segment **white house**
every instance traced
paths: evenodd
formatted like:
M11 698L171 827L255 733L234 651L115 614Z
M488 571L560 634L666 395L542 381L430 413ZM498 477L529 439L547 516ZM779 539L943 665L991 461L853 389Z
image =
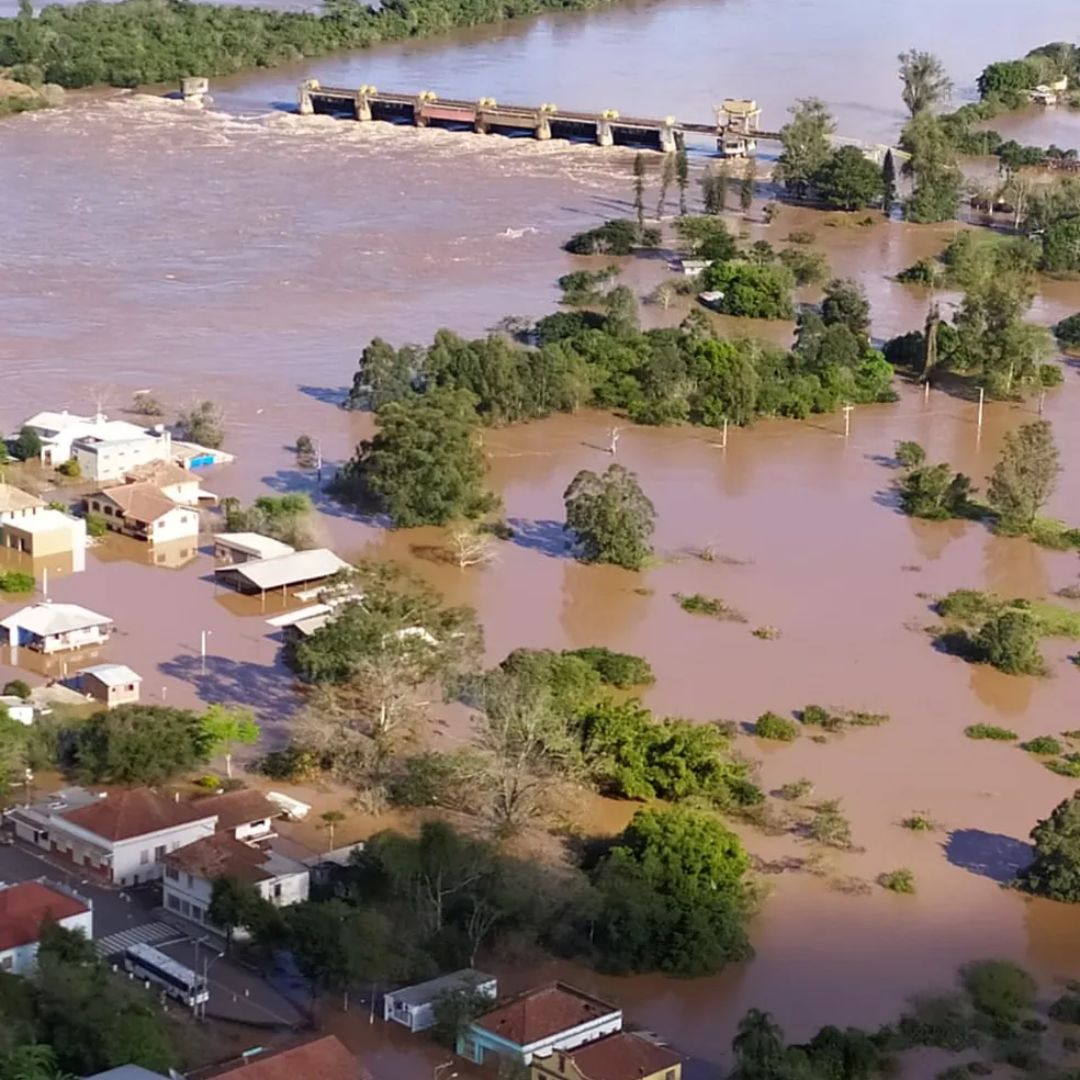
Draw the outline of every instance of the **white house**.
M270 848L245 844L226 832L220 832L167 854L164 859L163 902L166 909L194 922L213 927L208 915L214 879L225 876L253 885L263 898L280 907L306 901L309 895L309 871L304 865Z
M88 497L87 504L90 512L99 516L110 529L152 543L162 543L176 540L197 539L199 528L199 514L194 508L177 504L156 486L145 481L105 489Z
M101 412L91 417L81 416L64 411L39 413L27 420L24 426L37 434L42 444L41 459L44 464L56 466L77 456L74 445L77 441L84 445L84 454L90 455L86 460L86 469L95 470L99 467L96 461L98 453L88 448L94 445L152 440L156 447L157 457L169 456L169 443L163 440L164 431L150 431L140 426L123 421L110 421ZM152 446L148 441L135 460L128 459L127 467L152 459L143 456ZM80 467L85 461L79 457ZM114 475L123 475L123 469ZM97 479L113 478L101 476Z
M22 609L0 621L0 640L12 646L13 652L19 645L46 654L104 644L108 639L114 624L111 619L75 604L59 603L46 600Z
M39 879L12 885L0 883L0 970L19 975L28 973L35 966L42 925L49 919L66 929L81 932L90 940L93 936L92 901L77 894L58 884Z
M8 520L0 520L0 547L17 552L40 566L49 567L43 560L53 560L53 564L60 563L61 568L76 572L85 571L87 542L86 522L55 508L42 508L28 514L12 515Z
M89 876L97 876L123 887L159 878L166 855L213 834L217 817L206 814L193 805L167 798L145 788L94 794L79 788L66 789L34 805L18 807L10 813L17 837L79 867Z
M436 1019L434 1008L437 998L446 993L471 991L485 996L494 1001L497 996L497 981L496 977L474 969L464 969L417 985L406 987L384 994L383 1001L384 1020L392 1020L406 1027L412 1032L423 1030L433 1025Z
M82 435L71 443L72 456L78 463L82 477L100 482L121 480L129 470L150 463L167 462L172 452L171 437L167 430L147 430L122 422L108 422L101 434Z
M205 814L217 816L217 831L230 833L235 839L245 842L263 841L275 837L274 820L283 814L281 809L261 792L253 789L243 789L198 799L192 804Z
M553 1052L570 1050L622 1030L622 1011L616 1007L559 981L513 997L494 1010L477 1018L457 1039L457 1054L482 1065L486 1055L493 1054L502 1059L528 1065L536 1057L544 1057Z

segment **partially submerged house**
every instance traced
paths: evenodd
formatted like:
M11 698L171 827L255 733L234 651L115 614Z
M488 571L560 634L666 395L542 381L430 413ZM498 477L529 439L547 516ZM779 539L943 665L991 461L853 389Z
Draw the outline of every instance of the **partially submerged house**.
M555 1052L572 1050L622 1029L622 1011L613 1005L559 981L514 997L473 1021L457 1040L457 1054L481 1065L489 1055L529 1066L535 1057L542 1057Z
M193 804L176 801L145 788L93 793L80 788L69 788L52 795L34 804L15 808L10 814L17 837L81 869L83 873L124 887L160 878L165 856L215 832L217 817L203 812Z
M47 922L54 922L68 930L80 932L89 940L93 937L93 905L91 900L75 893L63 885L42 879L9 885L0 882L0 971L18 975L28 974L35 966L42 927Z
M28 517L45 508L45 502L37 496L5 483L0 483L0 526L13 521Z
M126 483L148 483L153 485L174 502L181 505L197 506L201 503L217 503L217 496L202 490L202 478L172 461L156 461L140 465L126 471L123 478Z
M442 995L457 992L468 992L485 996L494 1001L497 996L497 981L496 977L474 969L465 969L453 973L384 994L383 1001L383 1018L388 1021L392 1020L406 1027L412 1032L420 1031L430 1027L435 1023L435 1004Z
M213 891L213 882L218 878L227 877L252 885L264 899L279 907L307 901L311 879L307 867L267 845L259 846L242 842L225 830L170 852L164 857L163 902L167 910L199 924L215 927L208 914Z
M213 535L215 561L221 565L233 565L262 560L293 554L295 550L292 546L272 538L253 532L243 532L227 533L223 532Z
M196 539L199 531L199 514L193 507L178 505L159 488L147 482L138 482L105 489L89 496L87 502L89 511L100 516L105 525L114 531L151 543Z
M282 813L282 809L261 792L254 789L243 789L195 799L193 805L203 812L217 816L217 831L230 833L237 840L248 842L269 840L275 836L274 822Z
M370 1080L370 1074L335 1036L329 1035L308 1040L296 1045L267 1050L260 1049L247 1052L242 1057L229 1062L188 1073L187 1080Z
M556 1051L544 1056L534 1056L530 1068L530 1080L681 1080L681 1058L676 1052L641 1034L621 1031L582 1045L576 1049L564 1052Z
M107 642L113 628L113 620L75 604L59 603L46 600L21 609L0 621L0 642L8 644L14 649L20 646L46 654L99 645Z
M111 663L103 663L85 668L76 673L73 682L78 690L109 708L139 702L142 677L126 665Z
M87 541L86 522L55 508L40 508L32 513L20 515L0 523L0 547L27 557L33 563L40 563L44 560L58 561L63 569L78 572L85 570Z
M350 566L330 550L325 548L299 551L270 558L251 560L244 563L215 567L215 579L245 594L256 595L280 589L283 595L289 589L324 581Z

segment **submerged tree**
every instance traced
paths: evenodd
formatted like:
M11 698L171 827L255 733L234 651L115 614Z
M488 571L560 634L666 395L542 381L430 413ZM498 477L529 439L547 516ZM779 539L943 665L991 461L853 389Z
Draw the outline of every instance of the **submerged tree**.
M994 469L988 490L988 501L998 513L1001 528L1007 532L1023 532L1030 528L1053 493L1061 467L1051 424L1047 421L1041 420L1023 425L1017 430L1006 435L1000 458Z
M903 84L902 98L912 117L925 110L932 110L950 98L953 85L947 74L942 61L932 53L911 49L897 57L900 65L899 76Z
M1018 886L1029 893L1059 902L1080 903L1080 792L1076 792L1056 806L1048 818L1040 820L1030 834L1034 844L1034 859L1017 877Z
M663 219L668 195L672 186L676 181L676 175L677 171L675 155L667 152L664 157L661 171L659 196L657 210L657 219Z
M611 563L632 570L641 570L652 553L650 541L655 525L655 508L641 488L636 475L618 464L612 464L602 476L587 470L579 472L564 493L566 512L566 527L575 534L586 561Z
M224 414L218 404L207 400L196 405L179 416L177 422L177 431L181 438L212 449L220 448L225 438Z
M634 206L639 229L644 229L645 213L644 200L646 169L646 162L643 154L639 152L635 156L633 163L634 191Z
M805 198L816 174L829 158L831 151L829 138L835 129L835 121L824 102L817 98L800 99L789 111L793 118L780 130L782 149L776 169L776 176L797 198Z
M891 148L886 153L883 161L881 177L882 189L882 200L884 212L890 215L897 198L897 175L894 158Z
M676 172L676 180L679 191L679 212L682 217L687 214L687 191L689 184L689 165L687 153L684 142L680 141L677 147L675 160Z

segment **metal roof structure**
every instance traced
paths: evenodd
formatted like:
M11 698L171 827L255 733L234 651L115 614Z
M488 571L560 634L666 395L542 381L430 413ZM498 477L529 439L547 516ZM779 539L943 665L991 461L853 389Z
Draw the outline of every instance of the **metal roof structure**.
M330 577L340 571L348 569L349 565L330 550L324 548L294 552L290 554L228 566L217 567L216 573L220 576L234 576L259 591L266 591Z
M450 991L474 990L497 982L496 977L475 969L463 969L422 983L388 992L386 996L397 1002L415 1007L431 1002L442 993Z
M78 674L82 675L91 674L106 686L121 686L142 681L142 677L129 667L125 665L112 663L104 663L82 669Z
M220 544L257 557L259 559L269 559L295 553L295 548L278 540L253 532L215 533L213 537L215 545Z
M113 623L112 619L75 604L44 601L22 609L0 621L0 625L9 631L20 629L42 638Z

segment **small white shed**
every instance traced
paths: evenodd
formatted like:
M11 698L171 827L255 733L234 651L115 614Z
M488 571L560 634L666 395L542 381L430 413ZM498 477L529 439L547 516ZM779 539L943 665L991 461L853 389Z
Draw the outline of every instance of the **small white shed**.
M393 1020L415 1032L429 1028L435 1022L434 1003L443 993L472 991L488 997L494 1001L497 997L497 981L496 977L474 969L465 969L409 987L402 988L384 995L384 1020Z

